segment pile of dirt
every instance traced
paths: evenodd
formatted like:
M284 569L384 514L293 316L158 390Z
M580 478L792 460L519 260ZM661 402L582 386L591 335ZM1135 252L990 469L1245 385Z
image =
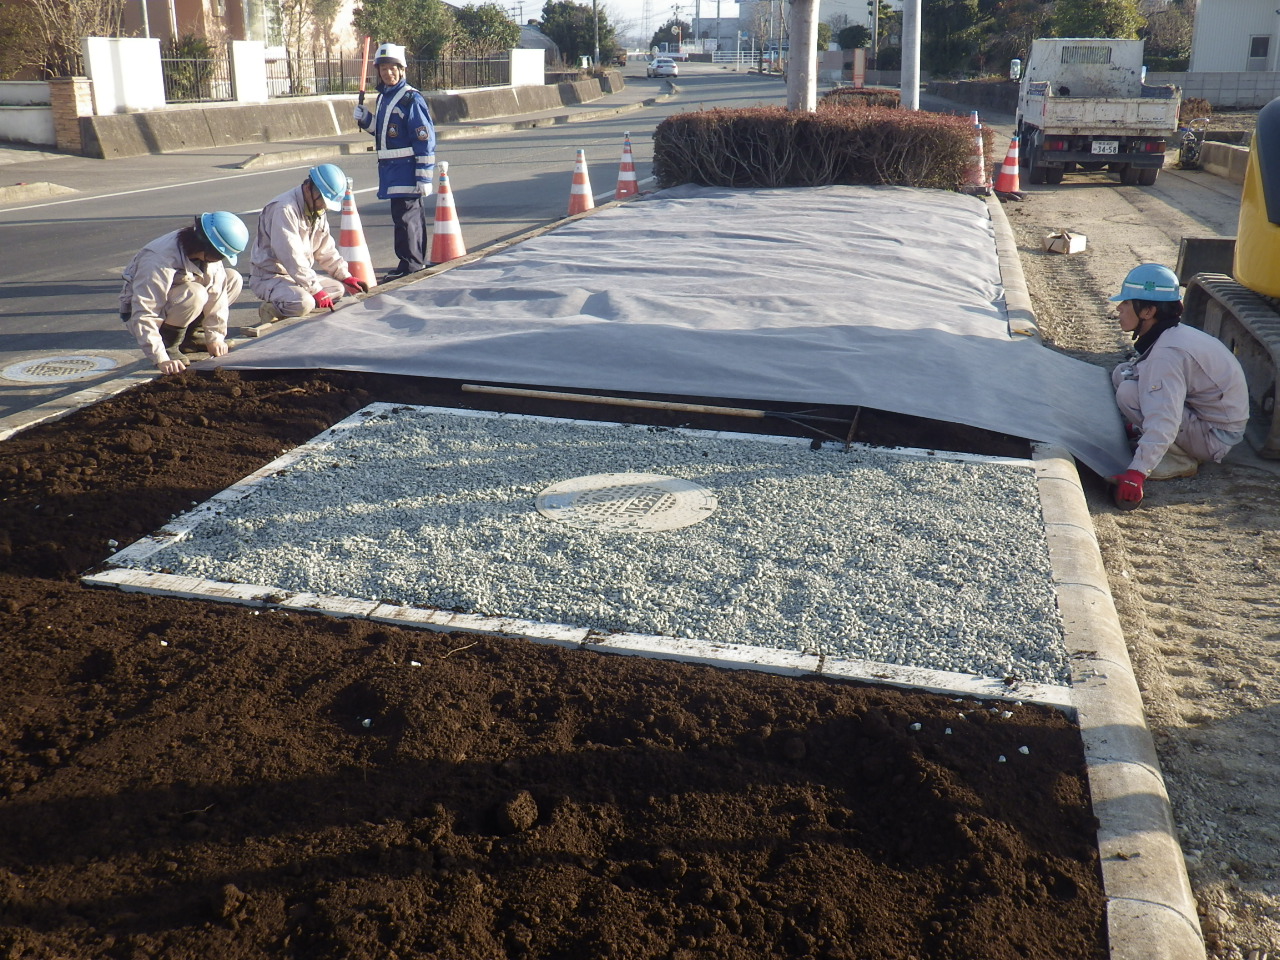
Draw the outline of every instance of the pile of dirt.
M3 442L0 463L0 682L8 692L0 709L0 955L12 958L308 958L820 958L976 960L1101 960L1108 955L1099 868L1078 731L1054 710L543 647L517 640L412 631L373 623L84 588L77 574L372 400L450 405L459 399L446 384L350 374L240 376L191 372L153 383Z

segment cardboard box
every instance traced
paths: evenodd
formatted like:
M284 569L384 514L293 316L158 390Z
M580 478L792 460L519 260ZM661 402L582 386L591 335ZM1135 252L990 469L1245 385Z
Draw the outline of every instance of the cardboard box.
M1043 250L1047 252L1052 252L1066 254L1072 254L1084 251L1086 247L1086 235L1077 234L1062 230L1044 237Z

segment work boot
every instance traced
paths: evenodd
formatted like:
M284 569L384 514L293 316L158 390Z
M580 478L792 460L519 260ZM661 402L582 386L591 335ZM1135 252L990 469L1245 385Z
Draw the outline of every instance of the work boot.
M161 323L159 327L159 332L163 344L166 349L172 351L177 350L188 328L175 326L165 323Z
M260 323L272 323L284 318L282 315L271 301L263 301L258 308L258 316Z
M1188 454L1175 443L1170 445L1163 458L1147 476L1147 480L1162 480L1192 477L1198 473L1199 462Z
M206 348L203 328L200 324L194 323L187 327L184 335L178 347L180 354L194 354L204 352Z

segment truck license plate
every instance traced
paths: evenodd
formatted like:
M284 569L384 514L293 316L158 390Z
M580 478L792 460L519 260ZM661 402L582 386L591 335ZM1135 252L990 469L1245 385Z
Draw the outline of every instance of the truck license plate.
M1101 140L1103 141L1093 141L1092 153L1096 154L1118 154L1118 141Z

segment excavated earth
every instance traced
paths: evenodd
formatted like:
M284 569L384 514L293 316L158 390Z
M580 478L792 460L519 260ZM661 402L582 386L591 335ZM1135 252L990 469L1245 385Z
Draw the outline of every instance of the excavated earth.
M459 405L453 385L349 374L240 375L192 372L151 383L0 443L0 823L0 956L35 960L303 958L846 958L850 960L1104 960L1107 950L1099 867L1078 732L1060 712L1029 705L983 704L908 691L573 651L511 639L416 631L366 622L85 588L79 573L372 400Z

